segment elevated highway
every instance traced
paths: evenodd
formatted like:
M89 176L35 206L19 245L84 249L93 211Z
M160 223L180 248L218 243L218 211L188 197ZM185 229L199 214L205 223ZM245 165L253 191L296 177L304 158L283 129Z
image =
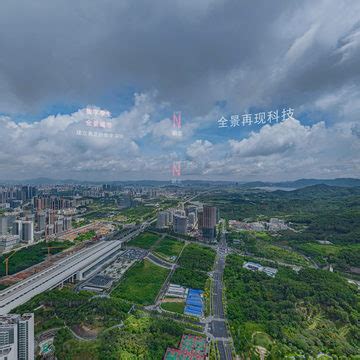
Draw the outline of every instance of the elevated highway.
M130 240L134 236L138 235L141 230L139 229L119 240L101 241L93 245L65 258L48 268L0 292L0 315L8 313L13 309L29 300L35 296L43 292L56 287L68 280L81 280L90 276L101 266L111 261L116 257L116 253L120 250L123 243Z

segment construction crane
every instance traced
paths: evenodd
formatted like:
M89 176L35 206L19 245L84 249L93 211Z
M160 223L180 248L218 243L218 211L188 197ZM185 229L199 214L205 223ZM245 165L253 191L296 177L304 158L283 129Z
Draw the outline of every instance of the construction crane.
M8 276L9 264L9 260L16 252L15 250L13 253L4 259L3 263L5 263L5 270L6 276Z

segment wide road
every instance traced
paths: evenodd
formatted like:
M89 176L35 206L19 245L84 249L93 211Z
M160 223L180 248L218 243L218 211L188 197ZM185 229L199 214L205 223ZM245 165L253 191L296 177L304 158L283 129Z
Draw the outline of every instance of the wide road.
M217 251L217 257L213 274L212 303L212 309L213 319L211 323L211 332L215 339L216 340L221 360L233 360L232 353L231 337L227 329L224 310L223 297L223 271L224 273L226 255L228 251L226 243L226 237L224 232L222 232L220 242Z

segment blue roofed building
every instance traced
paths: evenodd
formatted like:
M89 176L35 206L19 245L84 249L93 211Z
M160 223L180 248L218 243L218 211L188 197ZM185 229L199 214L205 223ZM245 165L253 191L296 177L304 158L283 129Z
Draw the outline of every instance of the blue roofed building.
M194 289L189 289L186 301L186 305L184 310L184 314L192 316L200 317L203 316L204 308L203 296L203 292L202 290Z

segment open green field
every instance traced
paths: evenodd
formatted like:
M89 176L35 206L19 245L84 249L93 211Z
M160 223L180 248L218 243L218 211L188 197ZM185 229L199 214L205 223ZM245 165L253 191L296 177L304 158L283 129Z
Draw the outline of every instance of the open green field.
M207 272L211 271L214 263L216 253L213 249L195 244L188 244L183 251L178 261L179 267L175 271L171 279L171 282L187 287L191 288L204 290L208 276Z
M186 268L177 268L174 273L171 279L171 283L179 284L185 287L204 290L208 277L207 273Z
M169 237L165 237L162 239L157 243L153 246L152 251L168 259L173 256L177 257L180 253L184 245L184 241L179 241L175 239Z
M150 218L156 214L157 209L153 207L150 207L142 205L127 209L121 212L121 214L125 216L127 218L127 222L133 222L145 220Z
M5 276L5 264L3 263L6 257L11 256L9 263L9 274L13 274L39 263L43 261L47 258L48 251L47 246L54 247L56 248L51 249L51 254L58 253L74 245L73 243L68 241L64 242L59 242L53 241L48 243L42 242L36 244L19 250L12 256L13 252L0 256L0 276Z
M336 244L322 244L315 242L307 242L305 243L295 244L295 247L301 252L312 258L313 260L321 266L328 264L332 265L335 271L345 272L350 273L355 269L360 267L360 243ZM359 220L360 223L360 217Z
M277 261L297 265L304 266L309 265L309 262L300 254L293 250L289 249L285 249L278 246L261 242L258 246L260 248L259 253L260 256Z
M158 266L147 260L142 261L137 263L127 271L117 287L112 291L111 296L113 297L120 298L143 305L153 304L165 280L169 273L167 269Z
M211 248L195 244L188 244L183 251L181 256L179 259L178 264L182 267L199 271L203 271L207 272L211 270L213 266L216 254L214 250Z
M133 239L129 242L128 243L129 246L139 247L145 249L150 249L155 243L159 238L159 235L147 232L141 234L140 235Z
M329 256L336 255L341 251L343 247L342 246L326 244L314 243L306 243L298 246L298 248L306 252L306 253L310 253L316 256ZM360 244L358 244L353 246L354 248L356 247L360 248Z
M185 303L183 302L165 302L161 304L161 307L165 310L176 313L183 314L185 306Z

